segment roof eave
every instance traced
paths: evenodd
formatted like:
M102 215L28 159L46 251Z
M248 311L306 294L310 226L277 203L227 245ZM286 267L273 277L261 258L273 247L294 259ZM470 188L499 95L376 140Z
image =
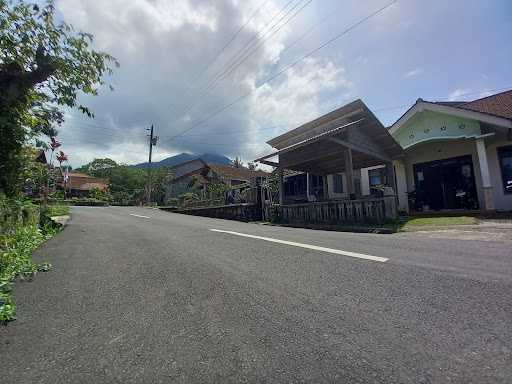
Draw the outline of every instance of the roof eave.
M451 115L480 121L494 125L501 126L512 129L512 121L506 118L462 108L443 105L421 100L418 100L415 104L404 113L391 127L389 131L392 135L398 131L402 127L414 116L418 113L428 110L435 112L449 114Z

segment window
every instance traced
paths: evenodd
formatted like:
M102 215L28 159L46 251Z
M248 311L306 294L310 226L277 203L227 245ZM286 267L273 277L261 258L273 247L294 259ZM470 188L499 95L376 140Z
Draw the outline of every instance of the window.
M508 146L506 147L498 148L498 155L501 171L503 183L504 192L507 194L512 194L512 146Z
M343 180L342 175L338 174L334 174L333 177L333 185L334 183L333 192L336 193L343 193Z
M378 169L373 169L368 171L369 178L369 182L370 186L376 186L384 184L383 177L383 173L385 170L385 168L376 168Z

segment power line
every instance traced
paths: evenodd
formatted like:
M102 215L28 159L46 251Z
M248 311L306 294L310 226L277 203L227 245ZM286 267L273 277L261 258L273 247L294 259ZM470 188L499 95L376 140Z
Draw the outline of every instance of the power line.
M235 61L236 61L241 52L245 50L247 47L253 43L253 41L259 39L259 35L272 23L275 18L279 16L286 8L296 0L289 0L281 10L274 14L271 18L269 22L264 26L262 30L257 31L244 45L244 46L235 53L228 61L227 65L229 66ZM213 82L215 83L219 75L223 73L224 69L222 68L213 75L214 79L211 81L204 87L200 90L200 95L204 94L210 88ZM184 114L193 108L197 103L199 97L195 97L192 103L188 105L185 109L180 112L180 116ZM297 0L300 2L301 0ZM178 119L174 120L177 121Z
M274 75L270 77L252 90L240 96L231 102L218 109L207 117L194 124L190 127L175 135L170 137L168 141L180 136L187 132L188 132L203 124L239 102L246 98L264 85L270 82L295 66L305 59L311 56L325 47L339 39L357 27L373 17L374 17L381 13L388 8L395 4L399 0L393 0L393 1L375 11L351 25L343 31L309 52L297 60L285 67Z
M254 46L245 51L235 62L224 71L220 74L217 83L225 79L238 68L255 52L263 45L263 43L273 36L278 32L302 11L306 6L310 4L313 0L308 0L297 10L291 16L291 17L278 27L276 30L272 31L273 28L277 26L279 22L297 7L301 3L300 1L281 18L272 29L266 32L271 32L271 34L267 36L262 36L260 41ZM215 85L213 83L212 87Z
M217 61L222 54L231 44L242 31L250 22L270 0L266 0L260 3L260 4L246 21L244 24L239 27L239 28L226 44L224 45L215 57L199 74L195 79L200 79L204 73L208 71L211 66Z

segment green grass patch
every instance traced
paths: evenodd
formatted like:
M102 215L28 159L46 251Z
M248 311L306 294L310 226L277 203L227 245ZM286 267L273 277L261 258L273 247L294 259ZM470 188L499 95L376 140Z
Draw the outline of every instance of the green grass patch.
M466 225L477 224L476 218L468 216L460 216L446 217L440 216L442 217L424 217L410 218L406 221L405 225L406 227L425 226L438 226L461 225Z
M428 227L432 228L450 226L478 224L478 220L474 217L470 216L443 216L421 217L410 217L404 216L395 220L389 221L383 227L389 228L396 232L418 229L424 227Z
M70 209L69 205L67 204L48 204L45 209L44 214L50 217L58 216L62 216L69 215Z

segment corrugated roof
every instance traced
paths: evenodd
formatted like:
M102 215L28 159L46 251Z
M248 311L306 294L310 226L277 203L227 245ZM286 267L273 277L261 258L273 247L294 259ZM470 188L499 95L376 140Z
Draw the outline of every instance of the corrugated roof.
M257 170L256 171L241 167L239 168L231 166L214 164L207 164L208 167L219 176L228 179L243 180L248 181L253 178L258 177L265 177L269 176L269 173L263 171Z

